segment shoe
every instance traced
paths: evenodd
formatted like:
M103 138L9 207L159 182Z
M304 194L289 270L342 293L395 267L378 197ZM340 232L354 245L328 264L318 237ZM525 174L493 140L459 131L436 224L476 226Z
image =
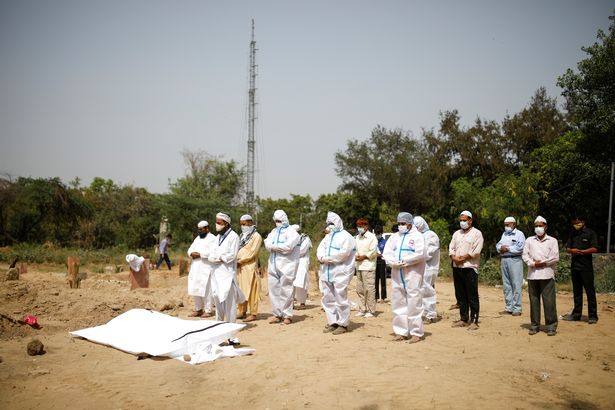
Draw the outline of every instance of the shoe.
M548 330L547 333L548 336L555 336L556 334L556 330Z
M238 338L231 338L227 340L228 345L231 346L235 346L240 345L240 342Z
M204 318L211 317L214 315L213 312L209 312L205 311L201 316L202 317L206 317Z
M323 328L323 333L328 333L332 332L337 329L338 325L337 324L334 324L330 325L326 325L324 329Z
M247 322L251 322L257 320L257 316L255 315L250 315L246 317L243 321L244 323Z
M459 309L459 305L458 304L454 304L450 306L449 309L450 310L452 310Z
M510 315L514 312L511 312L507 310L502 310L504 311L500 311L499 314L502 315Z
M588 324L596 324L598 320L598 318L591 318L588 320Z
M391 340L396 341L403 341L408 340L408 336L398 335L397 335Z
M280 323L281 319L281 318L274 316L270 318L268 322L269 324L273 324Z
M566 314L566 315L561 316L561 319L565 321L580 321L581 319L580 317L574 316L570 314Z
M416 336L412 336L409 340L409 343L412 344L420 342L422 339L420 337Z
M461 320L460 320L453 322L453 323L451 327L467 327L470 325L466 322Z
M201 317L203 315L203 311L201 310L196 310L198 311L194 311L187 316L189 317Z
M236 315L236 319L241 319L241 320L246 318L247 317L245 313L237 316Z
M283 323L283 324L288 325L292 323L292 319L290 318L284 318Z
M302 310L306 309L306 307L305 303L301 303L300 305L294 308L294 309L298 310Z
M473 322L468 326L468 329L466 329L471 331L475 330L478 330L479 328L478 324L477 324Z
M356 315L355 313L355 317L362 317L366 314L363 312L359 311Z
M347 327L343 326L339 326L334 330L333 330L332 334L334 335L338 335L343 334L347 332Z
M368 312L366 313L365 313L364 317L367 318L371 318L375 316L372 313Z
M520 312L512 312L512 314L510 315L515 316L521 316L522 313Z
M534 335L538 333L540 331L537 329L530 329L528 333L530 335Z

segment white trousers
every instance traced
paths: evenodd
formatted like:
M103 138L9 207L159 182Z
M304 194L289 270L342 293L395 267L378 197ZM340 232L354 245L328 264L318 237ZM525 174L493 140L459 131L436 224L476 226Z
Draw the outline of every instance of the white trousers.
M213 306L214 302L213 297L211 286L211 279L207 284L205 294L205 296L192 296L195 306L195 311L204 310L208 313L211 313L213 310Z
M215 317L217 321L224 321L232 323L236 323L236 316L237 312L236 305L236 297L237 291L233 288L237 285L234 282L229 292L229 293L224 302L219 301L218 297L214 296L214 300L216 308L216 315Z
M393 330L396 335L407 336L415 336L422 337L424 334L422 316L423 311L422 307L421 288L423 280L422 275L407 268L401 270L401 275L399 269L394 268L391 273L392 285L392 289L391 306L393 314Z
M308 293L307 290L301 287L295 287L295 299L296 297L298 303L303 304L306 302Z
M353 275L337 275L331 278L331 282L321 278L320 283L323 295L322 298L322 305L326 315L328 324L330 325L337 324L337 325L347 327L350 321L350 304L348 298L348 286Z
M438 272L437 270L427 270L426 268L423 278L423 282L421 288L422 305L423 309L423 315L428 319L437 319L436 304L436 292L434 287Z
M272 308L272 313L275 317L284 318L293 318L293 294L294 288L293 284L294 278L294 274L284 274L279 271L275 273L269 272L268 279L269 295Z

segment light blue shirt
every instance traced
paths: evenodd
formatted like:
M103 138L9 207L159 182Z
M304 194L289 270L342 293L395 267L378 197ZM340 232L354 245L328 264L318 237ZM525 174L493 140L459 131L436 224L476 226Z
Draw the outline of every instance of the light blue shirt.
M515 228L510 232L504 231L500 240L496 245L496 249L501 257L514 257L522 255L525 242L525 235L519 230ZM509 248L508 252L501 253L500 249L503 244Z

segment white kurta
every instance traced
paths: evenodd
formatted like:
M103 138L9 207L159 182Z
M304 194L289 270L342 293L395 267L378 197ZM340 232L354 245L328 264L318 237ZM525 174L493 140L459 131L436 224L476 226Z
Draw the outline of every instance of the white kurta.
M265 240L265 247L270 253L268 264L268 276L269 294L272 307L272 314L277 317L282 318L292 318L293 314L293 283L296 274L299 261L299 246L300 237L295 229L287 225L278 227L272 230Z
M205 238L196 237L187 252L189 258L192 253L197 252L202 256L192 260L188 277L188 294L194 296L205 297L211 291L210 284L210 278L213 267L211 263L208 260L211 251L216 243L216 239L215 235L208 233Z
M236 256L238 251L239 241L238 235L233 230L229 230L223 235L218 235L210 253L209 260L213 264L212 277L212 287L214 298L217 304L224 302L230 296L237 299L235 303L243 303L245 298L239 289L236 280ZM217 310L216 315L220 314Z
M302 235L300 240L299 249L299 261L296 276L293 285L298 288L301 288L307 290L309 289L309 275L310 253L310 249L312 248L312 244L310 238L306 235Z
M356 246L355 239L347 231L343 230L337 231L333 231L327 234L320 243L317 250L317 257L321 264L319 273L320 283L323 294L322 301L322 305L327 317L328 324L332 325L336 324L340 326L347 327L350 321L350 306L347 294L348 290L348 286L353 276L355 267L355 250ZM327 258L331 258L331 262L326 262Z
M424 244L423 235L413 226L409 232L402 234L398 232L392 235L387 241L383 253L383 257L388 265L391 266L392 291L391 306L393 314L393 328L395 335L423 337L422 306L421 289L425 267Z

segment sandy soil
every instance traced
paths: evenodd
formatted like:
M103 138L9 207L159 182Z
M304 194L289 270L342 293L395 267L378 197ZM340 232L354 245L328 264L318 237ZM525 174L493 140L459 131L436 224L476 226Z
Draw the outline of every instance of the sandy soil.
M316 288L312 288L308 310L296 311L295 322L288 326L267 324L269 301L263 293L260 318L238 334L243 345L257 349L254 355L192 366L176 360L155 358L139 360L133 355L70 336L67 331L102 324L125 311L137 307L151 308L184 318L191 312L192 302L186 295L186 277L178 277L177 271L153 271L149 289L129 290L127 274L90 274L79 289L67 289L64 272L46 273L31 265L20 281L0 282L0 313L15 318L28 314L37 314L42 330L0 319L0 409L61 408L140 409L174 408L303 409L351 408L370 409L427 408L615 408L615 295L599 295L599 324L590 326L586 322L560 322L558 336L549 337L544 333L528 336L529 310L526 293L524 299L525 312L519 317L498 315L503 307L501 289L480 287L481 327L475 332L450 327L458 312L445 310L454 302L452 282L438 282L440 322L426 326L426 340L414 345L392 341L390 305L378 304L379 315L372 319L352 317L351 332L338 336L321 333L325 323ZM26 354L26 345L35 336L45 344L46 355L31 357ZM558 296L558 313L568 312L572 305L572 294L562 291Z

